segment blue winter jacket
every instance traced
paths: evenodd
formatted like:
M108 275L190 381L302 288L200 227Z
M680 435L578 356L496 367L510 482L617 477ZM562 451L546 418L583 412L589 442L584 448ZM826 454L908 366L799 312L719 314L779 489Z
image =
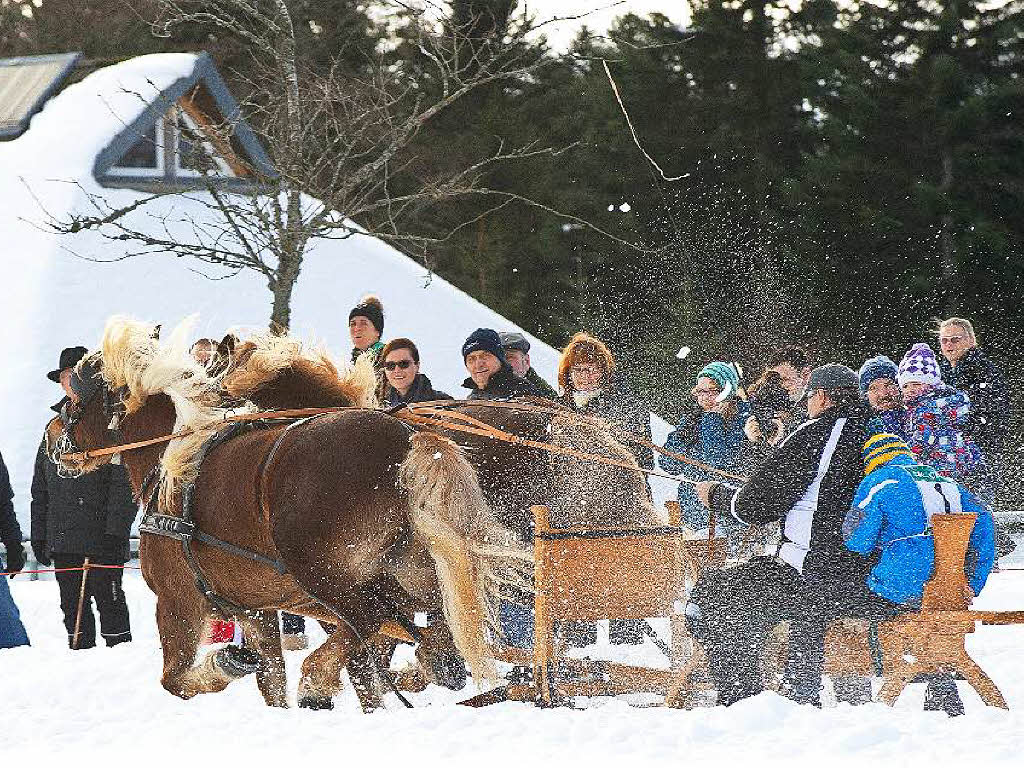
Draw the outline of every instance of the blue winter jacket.
M931 514L948 512L977 514L977 518L969 542L964 570L971 588L977 595L984 586L995 560L995 534L991 512L967 489L908 456L899 455L866 476L860 484L843 527L843 534L848 550L867 555L881 549L880 559L868 576L867 584L873 592L894 603L916 606L920 602L924 583L932 576L934 564L934 544L930 522Z
M668 437L665 444L666 450L683 455L711 466L742 475L744 468L744 449L747 443L742 427L751 413L747 401L736 400L737 412L727 422L720 413L708 412L684 415L678 426ZM678 497L684 523L698 529L708 526L708 511L697 498L692 485L683 482L679 486ZM666 472L683 475L694 480L723 480L721 476L664 455L659 455L659 465ZM725 528L741 527L735 519L722 517L720 521Z

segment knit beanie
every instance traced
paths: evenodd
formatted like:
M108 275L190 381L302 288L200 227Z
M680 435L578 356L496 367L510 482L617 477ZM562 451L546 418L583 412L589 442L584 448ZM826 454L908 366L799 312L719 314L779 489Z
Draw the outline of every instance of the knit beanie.
M931 385L937 385L942 383L940 369L936 357L932 349L925 343L919 343L912 346L903 358L899 366L897 378L900 386L910 382L918 382Z
M735 365L730 363L716 361L708 364L697 374L697 381L701 378L709 378L716 382L722 390L721 400L736 396L739 386L739 376Z
M361 300L349 313L349 321L358 316L362 316L368 319L372 323L379 334L383 336L384 320L384 316L382 304L379 298L372 295L368 295Z
M890 433L878 433L868 438L863 447L862 454L866 475L887 463L894 458L901 455L913 458L913 455L906 443L897 435Z
M499 335L495 330L484 328L478 328L467 338L462 347L462 354L464 359L473 352L478 351L484 351L489 352L496 357L504 364L506 360Z
M898 368L894 361L882 354L867 360L860 368L858 373L860 385L860 390L862 395L866 394L867 390L874 381L881 378L891 378L894 382L897 378Z

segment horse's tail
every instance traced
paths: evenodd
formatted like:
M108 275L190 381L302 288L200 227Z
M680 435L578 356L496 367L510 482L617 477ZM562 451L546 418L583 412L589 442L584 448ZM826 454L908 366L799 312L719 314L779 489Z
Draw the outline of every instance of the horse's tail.
M495 606L501 586L510 584L528 588L532 557L511 531L499 523L484 500L475 471L457 445L443 436L421 431L411 437L411 449L401 467L402 482L408 493L413 529L427 546L435 562L446 619L456 645L478 682L493 677L493 664L487 649L487 628L495 626Z

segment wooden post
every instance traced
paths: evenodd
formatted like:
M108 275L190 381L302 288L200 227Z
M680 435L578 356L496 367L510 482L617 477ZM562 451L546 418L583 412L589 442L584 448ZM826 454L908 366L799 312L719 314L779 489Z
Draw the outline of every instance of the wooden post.
M935 552L934 570L931 579L923 585L922 610L963 610L969 607L966 597L966 580L964 565L968 544L976 519L975 514L935 514L931 519Z
M537 505L530 507L534 517L534 537L535 559L534 586L535 635L534 640L534 683L538 696L538 702L547 706L553 706L552 687L554 683L549 674L553 653L553 619L550 612L548 588L546 573L546 547L547 541L538 535L550 532L549 510L547 506Z
M76 618L74 633L72 643L72 649L78 650L80 631L80 627L83 610L86 591L86 582L90 567L90 558L86 557L83 564L82 575Z
M665 501L665 507L668 513L668 517L669 525L673 527L677 527L681 525L681 508L678 501Z

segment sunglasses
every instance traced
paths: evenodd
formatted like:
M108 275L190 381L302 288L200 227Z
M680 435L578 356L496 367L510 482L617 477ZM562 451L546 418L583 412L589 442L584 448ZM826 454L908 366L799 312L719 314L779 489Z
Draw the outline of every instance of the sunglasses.
M410 359L405 359L397 361L389 361L384 363L384 368L389 371L391 371L397 368L404 370L410 368L414 363L414 361Z

